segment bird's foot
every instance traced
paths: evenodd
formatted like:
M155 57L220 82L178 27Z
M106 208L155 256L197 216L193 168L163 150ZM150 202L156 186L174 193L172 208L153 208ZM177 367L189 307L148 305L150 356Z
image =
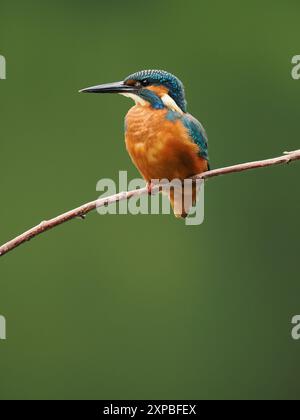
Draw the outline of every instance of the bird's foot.
M152 182L153 181L148 181L147 184L146 189L147 187L147 191L149 195L152 195L152 192L154 185Z

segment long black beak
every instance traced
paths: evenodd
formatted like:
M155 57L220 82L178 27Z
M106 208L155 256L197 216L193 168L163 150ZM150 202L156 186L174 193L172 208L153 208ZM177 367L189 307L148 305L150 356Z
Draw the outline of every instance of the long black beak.
M110 83L91 87L83 89L78 92L82 93L133 93L137 91L136 87L127 85L122 81L120 82Z

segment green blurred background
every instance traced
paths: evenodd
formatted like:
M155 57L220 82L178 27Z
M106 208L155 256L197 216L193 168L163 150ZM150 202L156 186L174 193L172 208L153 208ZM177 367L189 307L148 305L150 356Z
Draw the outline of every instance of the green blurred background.
M206 217L204 225L187 227L172 216L101 216L92 213L85 221L76 220L45 234L2 258L0 262L0 313L7 318L7 341L0 341L0 399L185 399L298 398L300 385L300 342L291 340L291 317L300 312L299 258L299 163L211 179L206 186ZM5 242L35 224L97 197L96 182L101 178L118 179L118 170L128 170L129 179L139 176L126 153L123 137L123 118L131 104L129 100L117 96L78 95L78 89L95 84L118 80L135 71L148 68L162 68L177 74L185 83L190 112L200 119L208 131L211 161L214 168L231 164L276 156L300 147L299 112L300 81L291 79L291 57L299 53L299 1L157 1L0 0L0 53L7 59L7 80L0 80L1 122L1 170L0 243Z

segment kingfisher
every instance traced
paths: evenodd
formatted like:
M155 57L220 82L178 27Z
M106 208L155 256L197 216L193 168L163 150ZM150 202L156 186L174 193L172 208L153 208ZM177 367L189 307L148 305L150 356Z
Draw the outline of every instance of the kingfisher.
M205 130L199 121L187 112L187 105L183 83L174 75L163 70L142 70L127 76L123 81L99 85L80 90L83 93L117 93L133 99L135 104L129 111L125 118L125 141L127 150L133 162L145 180L150 194L153 186L152 180L178 180L182 182L186 179L209 170L208 142ZM196 201L197 187L193 185L189 200L183 199L184 193L183 189L179 200L173 190L168 194L175 216L185 218ZM187 205L182 205L184 200Z

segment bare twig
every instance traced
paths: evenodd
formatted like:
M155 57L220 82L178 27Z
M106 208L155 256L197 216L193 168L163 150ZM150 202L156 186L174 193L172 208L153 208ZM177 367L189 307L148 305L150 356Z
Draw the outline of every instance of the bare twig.
M0 256L4 255L15 248L46 231L73 219L78 218L84 218L86 214L100 207L104 206L124 200L128 200L130 197L143 195L148 193L147 187L134 190L127 192L121 192L112 196L100 199L90 202L47 221L44 221L10 241L0 247ZM285 152L282 156L275 158L265 160L246 163L236 165L208 171L193 177L193 179L206 179L222 175L239 172L276 165L290 163L291 161L300 160L300 149L292 152ZM158 192L159 188L155 187L152 192L154 193Z

